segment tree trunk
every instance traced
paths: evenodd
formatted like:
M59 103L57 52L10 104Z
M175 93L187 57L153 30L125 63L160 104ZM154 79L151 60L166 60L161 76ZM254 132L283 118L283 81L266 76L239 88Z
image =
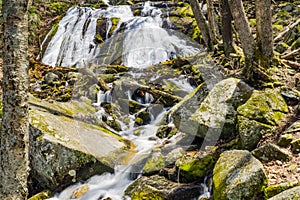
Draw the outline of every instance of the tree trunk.
M5 200L18 200L27 199L28 190L27 187L27 180L29 168L29 161L28 156L29 152L28 107L28 94L28 83L27 68L29 64L27 59L28 53L28 19L27 12L28 0L2 0L3 28L2 42L3 46L3 108L1 138L0 157L1 157L0 164L1 171L0 178L0 199Z
M258 49L262 55L259 59L260 63L263 67L268 67L270 64L273 54L273 46L272 25L272 19L271 4L271 0L256 0L256 20L257 40L257 45Z
M192 10L198 26L202 35L203 39L208 51L212 51L213 49L213 44L209 34L209 30L208 25L203 14L198 1L196 0L189 0L190 4L192 8Z
M254 39L251 33L249 24L245 14L244 8L241 0L229 0L229 5L232 16L234 20L237 32L238 32L239 38L241 42L241 46L243 50L245 58L246 70L247 70L252 66L254 57L255 43Z
M232 39L232 28L231 24L232 20L232 16L230 10L228 2L228 0L222 0L221 6L221 21L222 27L221 29L223 41L225 57L226 56L228 57L231 52L233 52Z
M209 25L210 29L209 27L209 32L212 43L215 44L217 43L218 30L215 21L216 23L215 14L214 12L212 0L206 0L207 4L208 21Z

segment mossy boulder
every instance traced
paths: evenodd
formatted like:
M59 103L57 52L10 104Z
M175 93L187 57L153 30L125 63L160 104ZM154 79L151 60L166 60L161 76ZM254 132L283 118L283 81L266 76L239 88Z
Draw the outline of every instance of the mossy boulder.
M210 153L202 151L201 151L193 155L187 154L182 157L178 160L177 160L175 164L179 171L180 179L185 182L199 181L199 180L203 179L207 171L213 167L214 162L213 155Z
M185 150L184 152L183 148L179 147L179 148L174 149L168 153L165 157L165 162L166 166L171 165L173 164L185 154Z
M258 147L257 149L253 150L252 154L257 158L260 160L268 162L274 160L287 161L291 159L291 157L289 154L289 152L284 149L283 149L272 143L267 143L262 146Z
M84 102L73 101L65 103L59 102L48 102L30 96L29 104L30 108L29 120L30 124L30 156L31 164L30 179L33 183L31 188L35 193L47 189L58 190L69 185L75 181L84 180L95 174L100 174L104 172L113 172L114 165L124 156L129 148L130 142L125 140L119 136L101 127L101 122L97 120L94 114L96 109ZM70 175L70 171L75 172Z
M145 175L152 175L162 169L165 165L165 161L164 156L160 153L162 152L153 152L149 157L146 162L142 170L142 173Z
M125 191L125 196L129 197L133 200L149 199L156 200L165 200L169 199L178 200L189 200L197 197L203 192L203 188L199 185L189 184L183 184L176 182L170 181L163 176L155 175L148 177L143 176L139 178L129 185Z
M293 152L297 153L298 152L300 151L300 141L299 143L300 137L300 120L299 120L295 122L290 126L279 136L278 145L285 147L286 147L291 144Z
M299 186L286 190L271 198L268 200L291 200L300 199L300 186Z
M270 89L268 89L264 91L254 91L252 95L248 101L244 104L239 107L238 108L238 114L243 116L249 119L253 120L269 125L278 125L288 111L288 108L286 103L279 91Z
M224 200L251 199L260 193L267 182L267 178L264 171L263 165L246 150L232 150L230 151L226 151L221 154L214 168L213 173L213 199L218 200Z
M241 141L241 144L243 149L252 150L256 148L258 143L262 137L265 131L269 130L273 127L272 126L261 123L254 120L252 120L242 116L238 116L238 129L239 137Z
M299 186L300 184L298 181L293 181L295 182L286 182L275 185L270 185L264 189L264 194L266 199L268 199L284 191L294 187L297 186Z

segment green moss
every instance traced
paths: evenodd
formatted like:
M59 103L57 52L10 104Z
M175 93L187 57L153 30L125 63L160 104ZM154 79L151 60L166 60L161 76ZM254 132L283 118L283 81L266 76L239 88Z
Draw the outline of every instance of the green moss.
M160 170L165 166L165 162L164 158L162 154L158 152L154 153L153 153L151 157L147 160L143 168L143 174L152 174Z
M50 190L47 190L43 191L35 195L28 199L29 200L44 200L50 198L52 196L52 192Z
M176 162L176 166L178 167L180 175L186 180L191 181L202 179L206 172L206 171L212 168L214 163L214 160L212 155L206 155L190 156L188 155L181 158L181 159Z
M249 19L249 23L250 27L255 27L256 23L256 19Z
M299 185L300 185L300 182L296 182L298 181L294 182L287 182L275 185L271 185L265 188L264 188L263 192L264 190L265 199L268 199L286 190L296 186Z

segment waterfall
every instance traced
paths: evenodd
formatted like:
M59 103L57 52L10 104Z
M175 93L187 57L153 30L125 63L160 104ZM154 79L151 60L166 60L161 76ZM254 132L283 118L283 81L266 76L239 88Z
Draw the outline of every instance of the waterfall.
M145 68L152 65L178 57L184 57L198 53L202 50L199 45L186 36L170 29L163 29L162 11L146 2L141 12L141 16L134 16L130 6L110 6L104 9L98 9L83 7L74 7L69 9L66 15L59 23L59 27L49 44L45 52L42 62L52 66L74 66L78 67L87 66L92 63L97 64L112 64L121 58L121 64L128 67L139 68ZM100 176L94 176L84 183L78 183L67 188L62 192L50 200L62 200L69 199L75 191L84 185L88 185L88 192L76 199L88 200L99 199L110 197L114 200L121 200L125 189L132 181L129 177L131 170L131 166L116 166L114 175L107 173ZM164 110L159 114L151 118L151 123L138 127L134 127L133 115L128 117L131 119L130 125L119 134L125 138L133 142L136 146L137 154L132 158L131 162L150 153L155 144L159 143L159 141L149 140L149 137L154 137L159 123L166 110ZM101 17L108 19L104 43L98 44L95 40L95 35L97 31L97 20ZM182 76L174 79L169 80L187 93L189 93L193 88ZM100 91L96 100L99 101L93 105L100 107L102 102L112 102L112 96L110 91L106 92ZM144 99L136 99L136 101L146 107L152 102L153 98L150 94L146 93ZM111 34L112 24L112 18L120 18L115 30ZM101 117L105 110L100 108L97 116ZM132 134L138 129L142 131L141 135ZM132 100L132 91L128 91L128 99ZM139 75L131 75L138 79ZM167 19L168 24L171 22Z
M104 64L110 64L121 58L121 64L129 67L142 68L180 56L188 56L200 52L200 47L193 41L184 35L171 30L162 28L163 24L162 14L161 9L151 6L149 2L146 2L140 16L134 16L129 6L111 6L105 9L98 9L83 7L74 7L69 9L65 17L60 21L58 29L49 44L45 52L42 62L54 66L75 66L79 67L88 65L89 63ZM112 22L108 20L107 25L107 30L104 44L98 45L95 40L97 21L101 16L108 19L117 18L120 20L118 26L110 38L108 34L112 26Z

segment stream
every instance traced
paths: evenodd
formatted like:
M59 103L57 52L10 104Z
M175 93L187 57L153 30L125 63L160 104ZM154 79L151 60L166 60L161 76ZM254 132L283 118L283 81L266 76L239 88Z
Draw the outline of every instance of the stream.
M59 23L58 30L51 40L42 58L43 63L53 66L73 66L80 67L92 65L110 64L115 63L127 66L135 70L128 72L133 81L139 80L140 76L147 76L143 69L156 64L178 57L185 57L199 53L203 50L197 43L186 36L171 29L171 25L168 16L164 18L160 9L146 2L141 11L141 16L134 16L130 6L110 6L105 9L97 9L85 7L74 7L70 8L65 16ZM162 144L163 140L156 137L155 134L160 121L169 108L163 108L160 112L151 116L151 123L137 127L134 124L135 116L131 115L125 116L131 120L127 125L119 121L123 130L117 133L134 143L136 154L132 156L129 162L125 165L116 165L114 174L108 173L97 175L92 177L84 183L76 183L49 199L52 200L68 200L80 188L88 184L88 191L76 199L85 200L111 199L116 200L127 199L127 197L123 197L125 188L132 182L132 174L139 174L141 170L133 167L137 160L144 158L151 154L152 149ZM102 103L109 103L114 100L110 92L99 91L97 101L94 106L98 108L97 116L100 120L106 114L104 110L101 106ZM105 41L99 45L95 39L97 32L97 21L100 17L107 19L106 28ZM185 76L179 76L168 80L188 94L195 88L190 85ZM128 91L128 99L137 102L145 107L140 112L150 108L153 97L147 93L141 98L132 98L132 91ZM210 196L210 191L205 184L201 184L204 192L202 196ZM176 138L171 137L169 146L171 146L176 142ZM112 32L114 18L119 19ZM137 131L142 131L142 134L133 134ZM153 78L160 77L157 73ZM174 126L170 120L169 126Z

